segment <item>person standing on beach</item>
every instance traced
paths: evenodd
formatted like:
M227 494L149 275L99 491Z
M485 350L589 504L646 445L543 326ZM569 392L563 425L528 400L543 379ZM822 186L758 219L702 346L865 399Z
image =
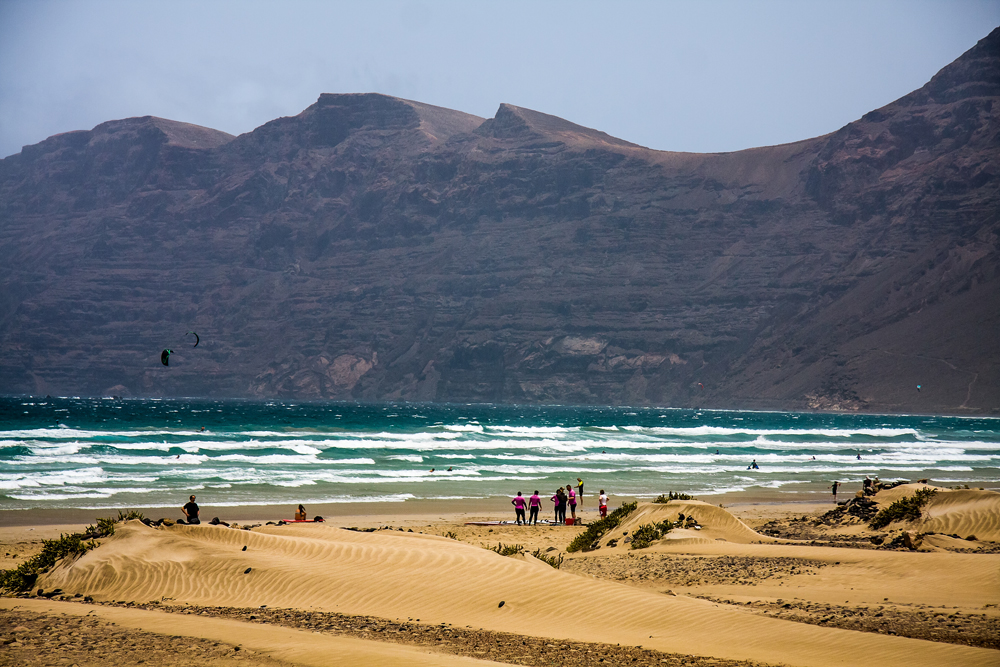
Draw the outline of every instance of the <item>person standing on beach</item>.
M607 510L608 496L606 495L605 490L601 489L599 497L599 510L601 518L606 518L607 514Z
M836 504L837 499L837 495L839 486L839 481L834 481L831 488L832 488L832 492L834 501Z
M577 478L577 495L578 503L582 509L584 483L581 478Z
M516 521L517 525L522 525L522 523L526 524L525 513L526 500L522 496L522 494L519 490L516 497L511 501L515 508Z
M567 493L569 500L569 506L574 526L576 523L576 514L577 500L576 495L571 484L566 486Z
M552 499L556 504L555 519L556 523L564 523L566 511L566 496L562 487L559 487Z
M536 489L533 494L529 499L529 517L528 522L537 525L538 514L540 509L540 498Z
M199 513L200 509L196 502L196 495L191 495L188 503L183 506L182 510L186 518L186 523L190 525L196 525L200 524Z

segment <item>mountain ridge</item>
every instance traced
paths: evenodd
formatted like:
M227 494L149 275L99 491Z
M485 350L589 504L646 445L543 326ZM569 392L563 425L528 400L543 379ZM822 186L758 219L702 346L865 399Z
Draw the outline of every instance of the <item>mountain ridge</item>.
M996 30L921 88L827 135L776 146L713 154L658 152L543 113L503 103L492 120L381 94L325 94L297 115L276 119L238 137L152 117L105 122L92 130L54 136L0 163L0 392L37 393L614 404L988 414L1000 411L1000 175L995 171L1000 144L1000 30ZM177 333L195 329L203 338L198 349L182 349ZM158 364L162 347L175 349L170 368Z

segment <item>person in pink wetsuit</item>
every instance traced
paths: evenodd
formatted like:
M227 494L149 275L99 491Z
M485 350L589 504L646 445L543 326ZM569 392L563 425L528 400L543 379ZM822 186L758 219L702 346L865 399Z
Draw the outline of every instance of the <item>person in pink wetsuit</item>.
M528 522L536 526L539 512L541 502L536 489L533 494L529 499L529 513Z
M511 501L515 508L516 520L517 525L526 524L525 513L526 499L522 497L522 494L519 490L516 497Z
M573 489L572 484L566 486L566 489L568 497L569 508L571 513L571 517L573 521L574 526L576 522L576 517L577 495Z

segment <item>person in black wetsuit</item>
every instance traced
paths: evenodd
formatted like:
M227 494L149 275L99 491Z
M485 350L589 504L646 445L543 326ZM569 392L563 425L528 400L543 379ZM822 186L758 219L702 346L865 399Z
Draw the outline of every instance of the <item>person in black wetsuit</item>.
M188 503L183 506L182 511L184 512L186 519L186 523L190 525L195 525L200 524L199 513L200 507L195 503L196 495L191 495Z

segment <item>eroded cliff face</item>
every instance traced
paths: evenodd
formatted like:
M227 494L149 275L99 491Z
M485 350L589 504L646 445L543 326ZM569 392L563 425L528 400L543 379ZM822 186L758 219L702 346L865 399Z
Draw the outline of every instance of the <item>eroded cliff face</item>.
M296 117L278 119L240 137L155 118L126 119L50 138L0 162L0 389L9 393L247 396L317 399L472 401L975 412L1000 411L1000 278L998 272L1000 33L994 32L923 88L832 134L794 144L710 156L652 151L558 118L504 104L492 120L380 95L325 95ZM175 349L168 368L158 362L163 347ZM197 349L183 340L190 329L202 336Z

